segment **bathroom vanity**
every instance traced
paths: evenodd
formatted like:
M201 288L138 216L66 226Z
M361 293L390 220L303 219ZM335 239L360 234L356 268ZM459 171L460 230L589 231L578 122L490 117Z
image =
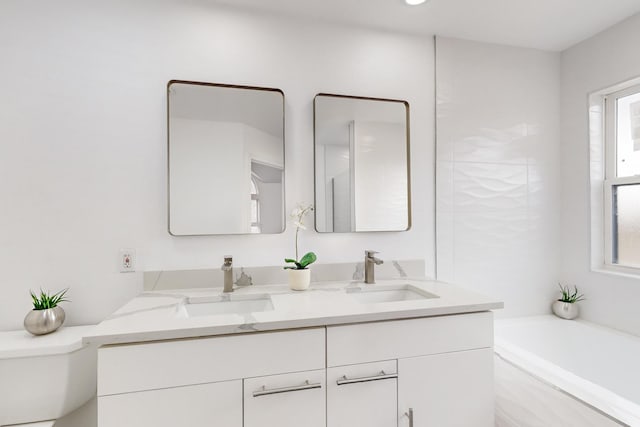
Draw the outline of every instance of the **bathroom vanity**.
M457 426L494 426L493 381L493 309L501 308L503 304L447 284L432 281L392 280L373 285L351 282L316 284L307 292L293 292L282 286L255 286L222 296L219 289L141 294L96 328L94 334L84 341L100 344L98 360L98 427L134 427L205 426L248 427Z

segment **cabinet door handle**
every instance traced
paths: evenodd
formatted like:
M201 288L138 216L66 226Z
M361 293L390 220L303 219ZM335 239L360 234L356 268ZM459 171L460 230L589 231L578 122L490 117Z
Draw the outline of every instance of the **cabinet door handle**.
M405 413L405 417L406 415L409 421L409 427L414 427L414 415L413 408L409 408L408 412Z
M253 397L258 397L268 395L283 393L298 391L314 389L321 388L323 384L319 383L310 383L307 379L304 384L297 386L282 387L280 388L267 389L266 386L262 386L262 388L258 390L253 392Z
M395 379L399 376L396 374L386 374L383 370L378 375L370 376L366 377L348 378L347 379L346 374L336 381L336 384L339 386L349 384L359 383L366 382L382 380L391 379Z

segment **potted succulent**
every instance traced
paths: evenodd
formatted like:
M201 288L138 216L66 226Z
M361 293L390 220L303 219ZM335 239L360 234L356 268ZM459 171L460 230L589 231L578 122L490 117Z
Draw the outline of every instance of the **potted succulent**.
M65 313L62 307L57 304L68 301L65 297L68 288L53 294L40 290L40 294L36 295L32 290L30 293L34 309L27 314L24 320L24 326L27 331L34 335L44 335L55 331L62 325L65 319Z
M554 302L552 306L553 313L559 317L570 320L575 319L579 313L579 308L577 304L579 301L584 300L584 295L578 293L578 289L575 285L572 292L569 287L559 284L561 292L561 298Z
M316 254L312 252L308 252L300 258L298 256L298 238L300 229L306 230L306 228L303 222L304 218L309 212L313 211L313 205L303 206L300 205L291 212L291 218L296 226L295 241L295 259L285 258L285 263L294 265L288 265L284 267L288 272L288 281L289 285L292 290L305 290L309 287L311 279L309 265L317 260Z

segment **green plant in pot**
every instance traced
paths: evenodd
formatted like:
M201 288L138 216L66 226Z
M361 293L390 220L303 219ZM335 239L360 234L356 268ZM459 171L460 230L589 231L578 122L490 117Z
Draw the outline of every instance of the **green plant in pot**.
M26 316L24 320L24 326L27 331L34 335L43 335L54 332L64 323L65 317L65 313L63 309L59 304L68 301L65 296L69 289L65 289L55 293L46 292L41 289L39 296L32 291L30 293L33 305L33 309Z
M579 293L576 286L574 286L572 291L569 286L564 286L559 284L561 295L559 299L552 304L552 310L555 315L564 319L570 320L574 319L578 316L579 312L578 302L584 300L584 295Z
M295 240L295 259L285 258L285 263L289 264L284 267L288 272L288 280L290 288L294 290L304 290L308 289L311 279L309 266L318 259L314 252L308 252L299 259L298 243L300 229L305 230L304 217L314 209L312 205L305 206L299 205L291 212L291 218L296 227Z

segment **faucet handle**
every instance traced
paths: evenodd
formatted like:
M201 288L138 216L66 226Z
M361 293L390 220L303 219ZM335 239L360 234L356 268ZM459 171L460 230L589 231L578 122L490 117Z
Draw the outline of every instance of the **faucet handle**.
M224 258L224 264L227 265L231 265L233 261L232 255L225 255Z
M369 250L365 250L365 253L366 257L373 257L374 255L380 253L377 251Z

